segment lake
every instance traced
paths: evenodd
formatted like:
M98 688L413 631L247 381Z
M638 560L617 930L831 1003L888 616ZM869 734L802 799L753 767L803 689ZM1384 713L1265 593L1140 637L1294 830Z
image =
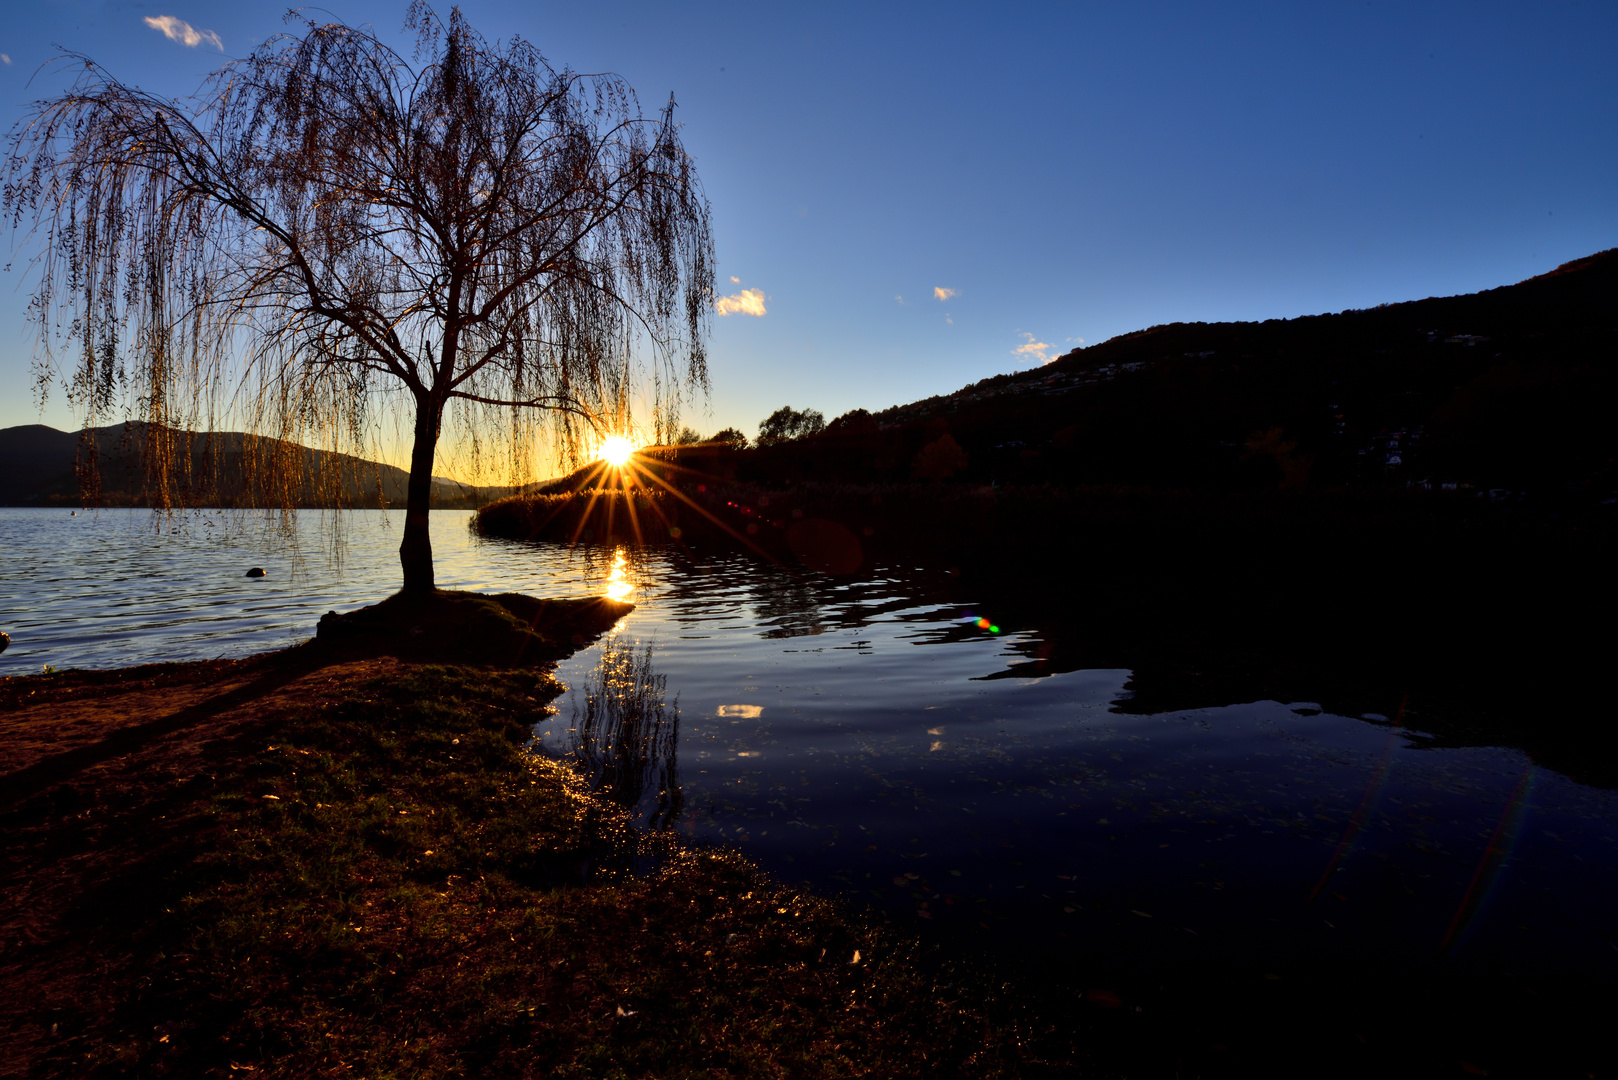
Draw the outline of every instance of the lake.
M536 730L536 745L557 756L588 755L585 693L602 666L636 656L679 727L665 754L647 766L679 787L669 824L697 841L732 844L779 877L847 898L948 951L1035 966L1084 988L1143 999L1176 978L1310 987L1341 972L1375 972L1390 985L1418 976L1533 987L1572 980L1606 994L1618 985L1618 797L1537 766L1515 749L1438 747L1391 716L1336 716L1309 701L1256 701L1141 716L1115 709L1129 694L1129 670L1084 669L1037 678L1017 676L1042 644L920 566L872 567L856 579L829 579L730 554L568 549L476 538L461 511L432 515L440 586L570 596L616 593L640 605L609 638L558 667L571 692ZM216 513L165 523L146 510L67 515L67 511L0 509L0 627L13 635L0 674L243 655L308 638L320 614L370 603L396 588L399 513L353 512L341 516L339 563L323 515L306 512L292 526ZM659 817L653 782L636 807L643 820Z

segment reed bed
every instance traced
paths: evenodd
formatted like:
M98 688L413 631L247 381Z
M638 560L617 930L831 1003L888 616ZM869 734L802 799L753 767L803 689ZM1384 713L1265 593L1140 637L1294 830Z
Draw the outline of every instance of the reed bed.
M678 822L684 806L678 773L677 752L680 718L678 700L667 701L666 676L653 670L653 648L648 645L639 650L619 641L609 641L603 648L600 661L573 707L572 754L577 767L594 789L630 814L637 827L657 833Z

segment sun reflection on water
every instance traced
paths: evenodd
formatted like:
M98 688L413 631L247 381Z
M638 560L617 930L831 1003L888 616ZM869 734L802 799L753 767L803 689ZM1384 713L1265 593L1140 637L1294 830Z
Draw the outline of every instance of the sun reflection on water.
M635 587L627 578L627 557L623 549L619 548L615 552L606 583L606 596L614 600L625 600Z

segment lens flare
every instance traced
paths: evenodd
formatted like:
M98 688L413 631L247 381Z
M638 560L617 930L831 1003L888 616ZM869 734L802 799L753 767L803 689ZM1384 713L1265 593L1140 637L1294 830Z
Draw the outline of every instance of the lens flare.
M1464 942L1472 925L1480 919L1502 876L1501 871L1509 861L1522 830L1523 821L1529 810L1536 769L1531 763L1525 769L1506 805L1456 912L1449 925L1440 947L1442 953Z
M617 435L608 437L604 440L599 452L599 458L612 466L621 467L627 463L635 448L627 438Z

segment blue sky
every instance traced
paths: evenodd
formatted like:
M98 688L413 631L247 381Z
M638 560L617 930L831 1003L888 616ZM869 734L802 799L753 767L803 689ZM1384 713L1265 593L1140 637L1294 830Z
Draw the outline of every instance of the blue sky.
M653 111L673 92L714 213L720 280L730 295L757 289L765 312L715 318L710 402L687 413L696 428L755 427L781 404L834 414L910 401L1155 323L1293 316L1494 287L1618 244L1618 4L1351 3L1233 4L578 3L535 5L472 0L462 11L491 40L521 33L556 65L622 74ZM88 54L123 80L172 95L190 92L207 72L282 29L281 5L46 1L12 7L0 37L0 113L9 128L29 100L57 88L47 77L28 81L57 45ZM25 253L8 238L13 269L0 275L0 426L37 422L74 426L57 393L42 418L31 398ZM331 16L398 35L406 5L368 2L331 5ZM147 24L168 16L174 38Z

